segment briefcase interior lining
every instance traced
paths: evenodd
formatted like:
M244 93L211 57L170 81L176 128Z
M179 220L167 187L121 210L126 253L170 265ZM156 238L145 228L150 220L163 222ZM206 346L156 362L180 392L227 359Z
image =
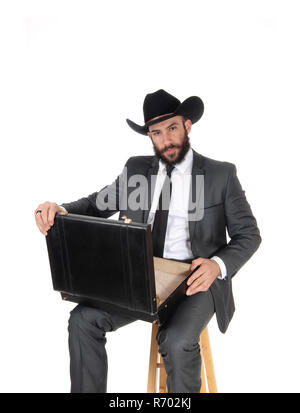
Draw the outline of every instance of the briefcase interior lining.
M155 283L157 303L158 306L165 301L182 282L187 278L190 273L190 264L185 263L181 262L157 257L153 257L154 261L154 267Z

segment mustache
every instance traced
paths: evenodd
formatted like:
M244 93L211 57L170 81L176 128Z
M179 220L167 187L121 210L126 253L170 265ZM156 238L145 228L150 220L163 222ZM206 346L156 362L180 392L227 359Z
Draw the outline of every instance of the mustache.
M168 149L175 148L181 148L181 145L176 145L172 144L168 146L167 146L160 151L162 153L166 152Z

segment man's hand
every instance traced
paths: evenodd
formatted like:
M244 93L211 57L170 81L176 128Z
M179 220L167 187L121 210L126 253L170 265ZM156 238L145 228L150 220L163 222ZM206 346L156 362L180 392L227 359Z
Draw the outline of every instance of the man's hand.
M47 235L47 232L54 223L54 219L56 214L60 209L59 205L55 203L47 201L42 204L39 205L34 212L35 216L36 223L39 229L42 234ZM39 210L43 211L37 213L38 209Z
M186 295L192 295L201 291L207 291L216 278L221 274L221 270L219 265L216 261L200 257L192 261L190 269L191 271L199 265L201 265L188 280L187 284L189 287L186 292Z

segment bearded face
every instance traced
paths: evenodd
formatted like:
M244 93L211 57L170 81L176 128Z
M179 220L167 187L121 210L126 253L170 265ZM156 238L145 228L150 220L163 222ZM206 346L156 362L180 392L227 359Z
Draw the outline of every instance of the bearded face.
M152 127L148 134L151 138L155 155L165 164L173 164L181 162L190 148L190 142L187 129L183 120L179 115Z
M163 163L167 164L171 164L180 163L184 158L186 154L190 148L190 141L186 131L185 135L184 136L182 144L171 144L165 147L161 150L159 150L153 143L153 149L155 154L158 158L162 160ZM178 149L178 152L176 153L175 149Z

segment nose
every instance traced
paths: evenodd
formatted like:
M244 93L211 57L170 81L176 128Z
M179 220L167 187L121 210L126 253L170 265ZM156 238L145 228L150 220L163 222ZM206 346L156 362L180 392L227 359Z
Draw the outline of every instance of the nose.
M173 144L172 140L171 133L169 130L167 130L162 133L162 142L164 146L167 146L171 144L172 142Z

